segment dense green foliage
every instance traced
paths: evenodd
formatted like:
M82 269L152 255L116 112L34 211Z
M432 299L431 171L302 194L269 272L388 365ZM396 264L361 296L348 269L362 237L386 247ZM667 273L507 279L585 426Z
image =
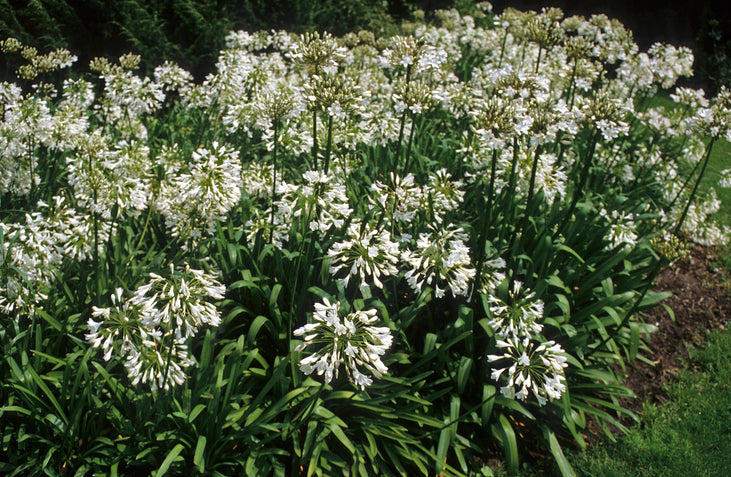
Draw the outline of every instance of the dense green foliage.
M650 108L649 98L690 71L691 52L663 44L641 53L623 26L602 16L564 19L560 10L496 15L484 4L470 16L443 10L431 22L406 24L397 36L231 32L214 75L198 84L175 64L162 64L150 77L136 73L139 57L94 62L91 73L67 82L62 70L74 61L64 50L45 54L6 40L2 51L24 60L19 84L2 83L0 253L0 407L1 471L14 475L206 473L210 475L490 475L484 456L501 455L511 473L536 446L552 455L561 474L574 474L560 447L565 438L580 443L589 416L608 431L628 412L619 403L632 392L621 385L621 366L640 356L651 328L636 315L664 298L649 288L660 266L676 257L680 234L702 241L725 239L725 232L706 219L710 211L698 189L715 142L729 136L731 94L727 91L708 101L700 92L678 88L671 108Z

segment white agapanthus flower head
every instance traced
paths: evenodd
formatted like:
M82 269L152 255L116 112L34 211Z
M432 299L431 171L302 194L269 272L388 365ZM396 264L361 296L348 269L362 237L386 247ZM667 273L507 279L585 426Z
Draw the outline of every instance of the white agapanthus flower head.
M497 341L497 346L504 354L488 355L488 359L494 366L491 371L491 379L503 383L500 389L505 398L526 401L531 392L541 407L551 400L559 399L566 388L564 371L567 366L567 357L561 346L553 341L549 341L538 344L529 337L520 337L513 335Z
M423 189L419 186L415 184L414 176L410 173L403 177L396 174L392 173L388 183L377 181L370 186L371 196L369 196L370 206L371 210L378 209L383 213L388 221L407 222L412 220L420 209L421 204L425 202Z
M184 268L177 270L171 264L169 277L151 274L151 280L137 288L130 296L118 287L110 297L111 305L107 307L94 307L87 324L88 332L84 337L93 347L102 349L106 362L114 356L124 360L125 367L133 385L148 384L153 392L169 389L184 382L187 376L186 369L195 364L188 351L188 340L202 326L219 326L220 314L210 300L222 300L226 289L212 275L200 270L192 269L187 263Z
M281 213L285 213L291 217L303 217L308 220L307 227L313 231L326 232L332 227L340 228L353 211L349 206L344 180L332 173L328 174L320 171L310 170L302 174L304 183L285 192L280 200L275 203Z
M378 320L376 309L354 311L341 318L340 313L340 302L331 303L325 296L321 303L314 303L313 323L308 323L294 331L295 336L303 337L303 342L295 348L296 352L309 351L313 352L299 361L300 370L307 376L314 372L323 377L326 385L338 377L340 365L344 364L348 379L356 386L363 390L373 382L373 378L380 378L389 371L381 359L393 342L389 327L372 326Z
M407 250L402 253L402 260L411 267L404 275L412 289L418 293L422 291L425 285L434 286L436 298L441 298L448 288L454 297L458 295L467 296L470 282L475 274L475 269L471 267L472 261L469 254L469 250L465 243L467 236L463 228L452 225L443 226L438 223L436 227L431 227L430 233L422 233L417 240L415 250Z
M131 304L139 308L141 322L148 330L160 327L173 331L178 335L186 338L192 336L203 326L217 326L221 323L220 313L210 300L223 300L226 287L209 274L200 270L192 269L187 263L184 269L176 271L171 263L169 276L165 277L152 273L150 275L151 280L137 289L130 300Z
M38 201L38 211L26 214L22 223L0 223L0 287L0 313L33 316L36 312L36 307L47 298L46 291L56 277L55 271L61 266L65 256L66 247L71 237L67 233L66 225L55 216L52 208L42 201Z
M331 258L330 274L334 276L339 275L342 270L346 270L348 274L338 279L342 286L347 287L352 277L358 277L361 287L368 287L372 284L379 288L383 287L380 277L396 275L398 271L397 265L399 261L399 248L397 243L392 240L388 231L383 229L379 230L371 224L363 224L359 221L354 221L348 226L347 239L334 243L326 254Z
M243 184L241 173L241 164L237 151L225 145L213 142L210 148L201 147L192 153L192 165L184 167L178 175L163 183L161 191L155 202L155 207L165 218L167 226L174 236L185 237L201 235L201 230L213 235L217 223L224 220L229 211L240 201Z
M541 321L543 317L544 305L542 301L536 298L535 292L524 289L521 281L513 281L512 289L508 290L508 298L504 299L492 294L488 295L488 300L491 317L489 324L500 339L506 339L510 337L529 337L541 332L543 328Z

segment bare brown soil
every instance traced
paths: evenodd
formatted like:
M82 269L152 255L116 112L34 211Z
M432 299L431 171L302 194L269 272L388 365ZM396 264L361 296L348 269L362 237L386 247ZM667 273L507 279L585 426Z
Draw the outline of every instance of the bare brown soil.
M655 283L655 290L672 292L673 296L662 302L674 312L674 320L664 307L658 306L644 314L645 321L657 325L658 330L651 335L649 345L651 353L645 355L654 365L636 361L627 366L624 384L635 392L638 397L623 404L634 412L641 410L644 402L661 403L667 399L663 386L675 378L679 370L686 366L694 366L688 355L688 346L701 345L708 330L728 326L731 322L731 298L728 281L719 265L715 262L720 250L695 246L689 257L671 266L659 275Z

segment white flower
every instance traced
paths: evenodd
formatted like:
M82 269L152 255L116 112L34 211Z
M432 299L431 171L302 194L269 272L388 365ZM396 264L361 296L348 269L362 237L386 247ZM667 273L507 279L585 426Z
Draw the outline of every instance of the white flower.
M130 301L132 305L139 307L140 311L140 319L143 325L151 329L161 326L167 329L174 329L177 334L185 338L192 336L203 326L218 326L221 320L220 314L215 306L207 300L211 299L220 300L224 299L225 287L210 275L200 270L192 269L187 263L184 269L176 272L171 263L169 279L151 272L151 281L137 289Z
M314 323L306 324L294 331L294 336L304 336L304 342L296 347L296 351L300 352L311 347L315 348L312 354L301 359L299 363L300 369L307 376L314 372L323 377L326 384L337 378L340 365L345 363L346 372L351 382L363 390L373 382L363 371L368 371L380 379L388 371L381 358L391 346L392 340L389 328L370 326L377 318L375 309L355 311L342 318L339 316L340 302L331 303L326 296L321 303L315 303L315 310L313 314Z
M564 371L567 366L567 357L561 346L551 340L537 345L528 337L520 338L511 335L504 340L497 340L497 347L506 351L501 355L487 355L488 361L502 367L497 366L491 370L491 379L499 382L507 379L506 385L501 387L501 394L510 399L516 398L524 402L531 393L541 407L551 400L559 399L566 389Z
M362 225L357 219L348 226L347 234L348 239L340 242L335 242L326 254L331 258L330 274L335 276L342 270L348 270L347 275L338 281L346 288L353 276L359 276L361 285L368 286L370 281L378 288L384 287L379 277L395 275L398 271L397 266L399 258L398 244L392 241L389 233L385 230L378 231L370 224Z
M471 261L469 250L463 242L467 238L462 228L449 225L443 228L431 227L431 234L420 234L414 251L405 251L402 255L402 260L406 262L412 267L404 276L409 284L416 292L420 292L426 284L437 286L446 283L453 296L461 295L466 296L468 292L469 284L475 273L475 269L470 267Z
M222 300L226 288L204 272L186 266L184 270L176 272L171 264L171 277L167 279L151 273L151 281L137 288L132 297L127 299L122 289L118 287L110 298L112 306L108 308L94 307L87 324L89 330L85 337L94 348L102 348L104 360L108 361L116 355L123 359L125 367L133 385L148 384L154 392L182 384L186 378L186 369L195 364L188 354L187 340L202 325L217 326L220 322L220 315L216 308L205 300L211 299Z
M162 189L155 203L156 209L165 217L167 226L175 236L187 237L199 234L202 228L210 235L215 231L216 223L224 220L229 211L240 201L242 185L241 166L238 156L238 152L226 146L213 141L210 150L202 147L193 152L192 157L193 162L190 168L186 167L178 174L163 184Z
M513 284L513 289L508 291L509 297L505 299L500 298L491 293L488 297L491 317L489 324L499 338L506 339L513 337L525 337L540 333L544 327L540 322L543 318L543 312L544 306L541 300L536 299L534 292L521 290L522 282L516 280Z

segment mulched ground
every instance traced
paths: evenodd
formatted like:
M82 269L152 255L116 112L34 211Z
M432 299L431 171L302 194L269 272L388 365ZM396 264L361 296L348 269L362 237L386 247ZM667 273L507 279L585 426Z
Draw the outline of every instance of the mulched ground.
M664 270L656 279L655 290L672 292L673 296L662 302L674 310L675 322L661 305L644 314L644 321L658 325L658 330L651 335L649 345L651 352L647 357L653 362L654 366L638 361L627 366L627 377L623 383L636 393L638 397L623 404L634 411L641 411L643 402L662 403L667 397L663 387L669 380L675 379L678 371L686 366L693 366L688 354L688 345L703 344L707 330L731 326L731 297L728 282L715 258L722 252L718 249L695 246L689 257Z

